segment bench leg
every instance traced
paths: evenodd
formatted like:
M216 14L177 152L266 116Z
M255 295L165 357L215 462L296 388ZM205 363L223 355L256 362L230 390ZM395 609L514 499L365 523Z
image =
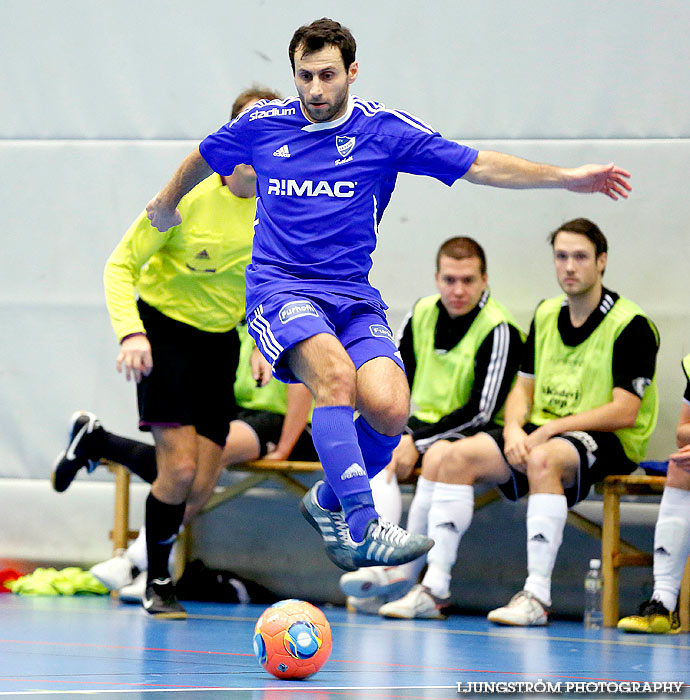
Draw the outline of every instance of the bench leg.
M615 627L618 621L618 577L619 573L617 563L614 559L618 556L620 543L620 496L605 484L604 489L603 524L602 529L602 563L603 585L603 623L605 627Z
M113 542L113 548L114 552L126 549L128 545L129 535L129 495L130 475L126 468L119 464L111 467L115 475L114 525L111 535Z

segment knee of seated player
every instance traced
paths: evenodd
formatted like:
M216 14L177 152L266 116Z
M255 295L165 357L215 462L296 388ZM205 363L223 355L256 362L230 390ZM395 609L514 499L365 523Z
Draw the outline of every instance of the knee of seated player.
M511 477L511 471L496 443L491 436L485 433L479 433L473 436L465 438L451 444L441 463L438 480L446 483L465 484L471 485L478 483L497 485L505 482Z
M446 456L451 449L453 444L446 440L439 440L431 445L422 458L421 469L422 476L429 481L439 481L439 474L443 463L445 462Z
M565 486L570 486L569 472L566 455L561 454L562 450L556 448L566 447L566 444L557 446L547 443L533 449L528 456L526 464L526 473L530 486L530 490L539 487L553 485L560 483Z
M481 443L475 436L452 443L444 452L439 462L437 473L437 480L445 483L458 484L473 484L484 476L485 452Z

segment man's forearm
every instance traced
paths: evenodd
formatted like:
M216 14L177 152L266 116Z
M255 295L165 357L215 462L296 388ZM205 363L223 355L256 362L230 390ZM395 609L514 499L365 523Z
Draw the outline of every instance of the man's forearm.
M598 407L579 413L555 419L548 424L555 434L573 430L605 432L610 432L634 426L640 402L635 406L625 406L614 401Z
M172 209L176 208L180 200L185 195L198 184L213 172L202 156L198 148L195 148L183 161L170 180L159 193L157 198L161 203Z
M532 407L532 392L521 386L521 381L520 377L506 399L504 421L506 427L523 426L529 421Z
M473 165L465 176L466 180L473 183L514 189L531 188L561 188L566 186L567 180L567 170L556 166L532 162L521 158L498 152L490 151L480 151Z

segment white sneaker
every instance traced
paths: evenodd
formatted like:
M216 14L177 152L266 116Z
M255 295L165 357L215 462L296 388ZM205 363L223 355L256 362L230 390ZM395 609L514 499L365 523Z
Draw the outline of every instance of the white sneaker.
M125 554L120 554L110 559L92 566L90 570L91 574L110 590L118 590L125 586L129 585L133 580L132 564Z
M147 575L147 571L141 571L131 583L123 587L119 591L119 598L121 602L141 604L146 590Z
M449 606L450 598L439 598L433 595L428 588L420 584L416 584L403 598L382 605L379 610L379 616L402 619L446 619L443 609Z
M341 575L339 583L341 590L348 596L359 598L380 597L390 600L396 600L401 597L412 587L412 583L401 572L400 567L368 567Z
M518 626L544 626L548 624L548 613L545 607L534 595L527 591L523 590L512 597L510 601L506 606L493 610L487 615L487 619L492 622L499 624Z
M374 615L378 614L380 607L387 601L386 597L382 596L360 597L348 596L346 603L346 608L348 612L355 612L370 615Z

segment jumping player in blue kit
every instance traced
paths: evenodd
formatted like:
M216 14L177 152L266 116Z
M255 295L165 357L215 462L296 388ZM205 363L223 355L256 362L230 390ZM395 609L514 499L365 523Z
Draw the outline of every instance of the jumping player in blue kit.
M170 181L146 207L151 223L162 232L181 222L176 207L181 197L212 171L228 175L238 163L250 163L257 172L257 212L252 262L246 269L246 309L250 331L263 355L271 362L276 377L287 382L304 382L315 398L311 433L326 475L304 497L301 510L324 539L328 556L345 571L371 565L405 563L427 552L434 542L378 518L368 481L388 464L409 416L409 389L379 292L367 281L380 220L391 196L399 172L429 175L450 186L461 177L473 183L510 188L561 188L584 193L600 192L614 199L627 196L629 173L611 164L566 168L534 163L500 153L476 150L447 140L422 121L406 113L349 95L349 86L357 79L356 45L351 33L337 22L324 18L297 29L288 48L298 97L255 104L206 139L185 159Z

